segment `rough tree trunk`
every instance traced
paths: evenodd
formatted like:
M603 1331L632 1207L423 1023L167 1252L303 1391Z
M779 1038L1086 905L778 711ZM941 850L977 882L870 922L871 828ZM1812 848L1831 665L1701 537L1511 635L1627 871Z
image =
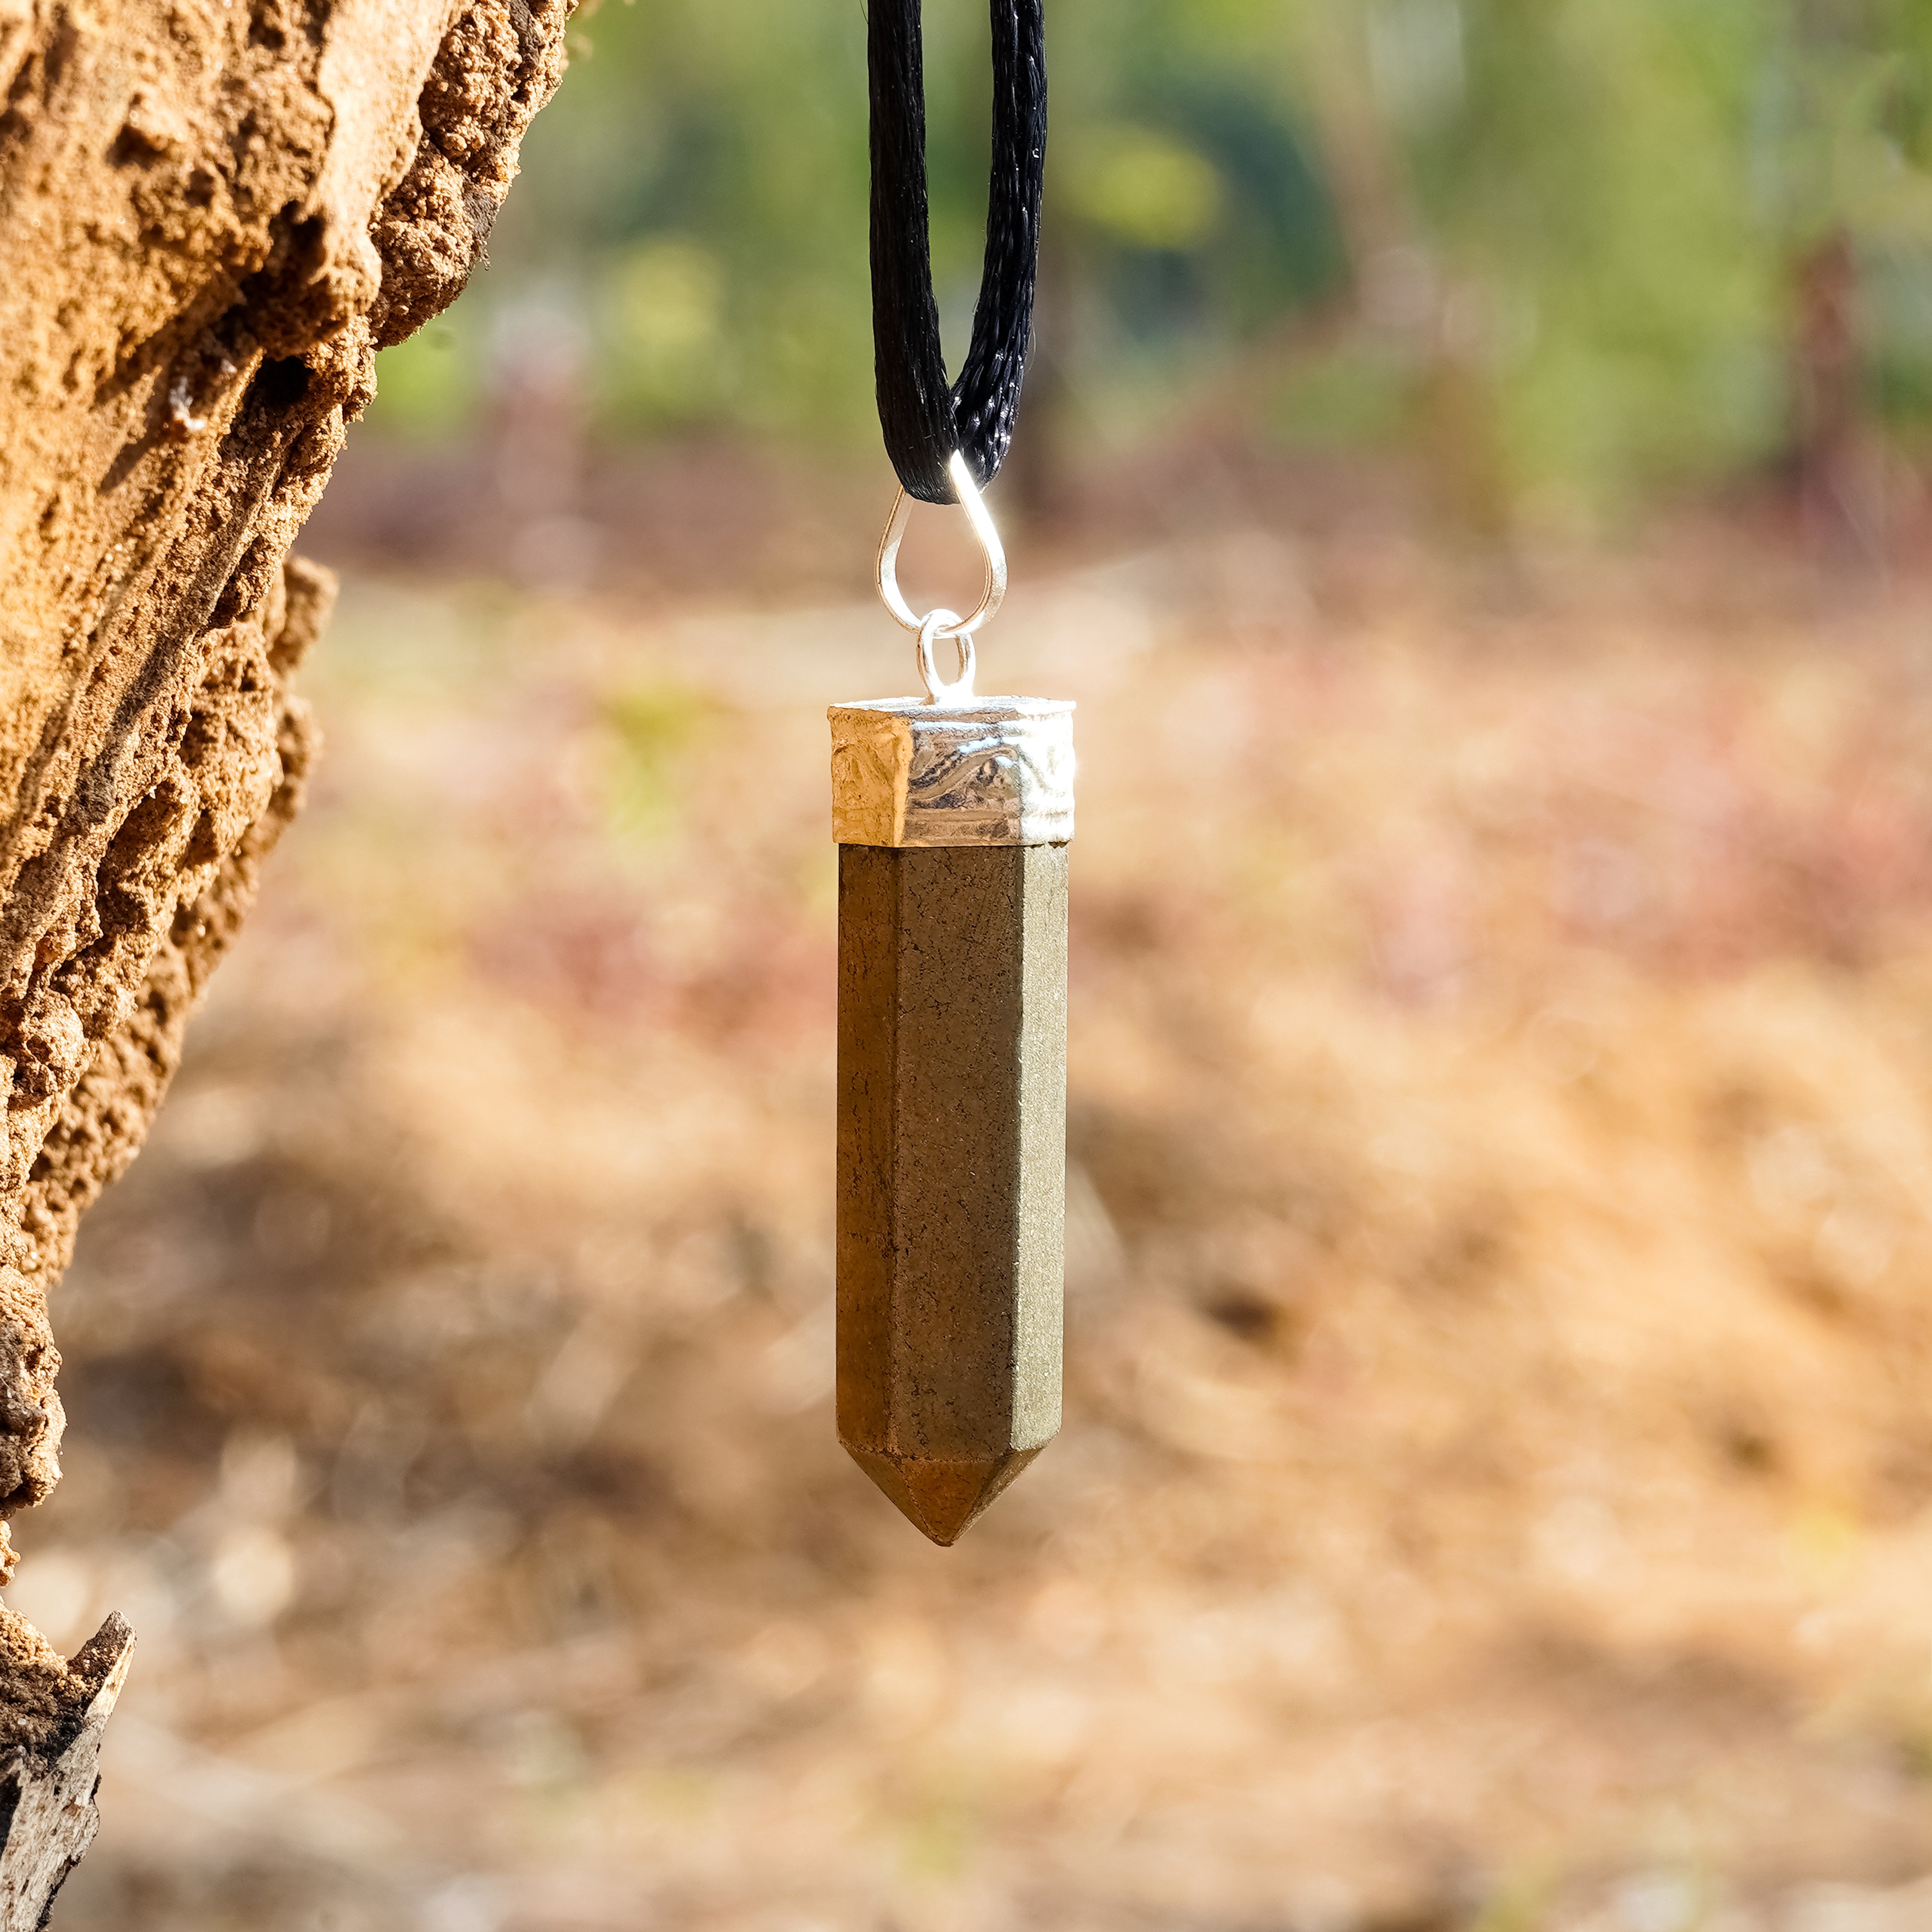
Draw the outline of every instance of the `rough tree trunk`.
M63 1420L46 1303L83 1211L135 1154L176 1066L184 1023L254 898L260 862L298 806L316 737L291 676L326 620L333 584L290 548L374 386L373 357L446 306L481 258L529 121L559 80L569 0L0 0L0 1519L40 1502L56 1484ZM92 1759L132 1639L116 1618L69 1664L14 1613L0 1612L0 1932L34 1926L93 1830ZM14 1561L0 1521L0 1581Z

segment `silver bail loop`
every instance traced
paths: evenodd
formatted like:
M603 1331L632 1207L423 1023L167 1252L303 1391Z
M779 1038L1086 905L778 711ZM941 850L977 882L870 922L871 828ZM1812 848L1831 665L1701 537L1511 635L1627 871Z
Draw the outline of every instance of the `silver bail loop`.
M962 454L955 452L948 467L960 506L964 509L986 560L984 590L980 602L970 616L962 619L950 611L938 611L924 617L914 614L899 589L896 574L898 555L914 501L902 487L898 490L878 553L875 576L880 596L896 621L904 628L922 636L922 672L929 663L932 640L964 638L995 615L1005 595L1007 582L1007 563L998 534ZM970 662L962 656L964 681L970 685ZM934 616L941 620L929 640L925 635Z
M969 704L975 700L976 653L970 632L959 628L957 614L938 608L928 614L920 626L916 647L920 674L927 693L926 702L934 706ZM940 680L935 670L934 646L936 638L947 638L955 644L959 667L957 677L950 683Z

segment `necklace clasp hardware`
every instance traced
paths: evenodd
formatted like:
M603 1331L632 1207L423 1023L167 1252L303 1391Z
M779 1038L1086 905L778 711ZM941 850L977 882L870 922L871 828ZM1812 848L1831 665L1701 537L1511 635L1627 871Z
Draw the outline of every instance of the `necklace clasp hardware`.
M985 587L978 607L963 620L950 612L938 611L922 617L914 613L898 587L896 573L898 554L914 501L902 485L896 496L877 554L876 581L880 598L896 621L904 628L921 636L922 658L929 664L932 643L940 639L965 639L997 613L1007 588L1007 564L998 534L962 454L956 452L947 466L959 504L964 509L985 557Z

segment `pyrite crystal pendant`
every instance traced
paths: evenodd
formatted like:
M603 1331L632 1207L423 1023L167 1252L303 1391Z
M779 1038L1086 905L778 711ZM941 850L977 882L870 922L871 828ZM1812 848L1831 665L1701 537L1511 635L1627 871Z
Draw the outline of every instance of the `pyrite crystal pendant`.
M837 1412L840 1441L910 1521L936 1543L950 1545L1051 1439L1060 1427L1064 1173L1067 844L1072 834L1072 704L1021 698L973 698L969 674L934 698L867 700L831 708L835 836L840 845L837 1254ZM930 665L931 621L922 638L922 668Z
M930 270L920 0L871 0L866 10L872 175L870 235L875 379L883 440L901 486L878 555L878 588L895 620L916 635L926 700L881 700L832 707L835 836L840 845L837 1388L840 1439L880 1489L932 1540L950 1545L1058 1430L1064 1166L1066 850L1072 831L1071 704L974 695L972 633L994 613L1006 586L1005 558L979 491L996 476L1010 445L1025 370L1037 266L1047 112L1042 0L992 0L993 116L986 250L970 349L956 383L947 377ZM974 613L914 614L897 587L895 561L912 498L963 508L986 555L986 592ZM934 674L933 644L956 640L961 674L950 686Z

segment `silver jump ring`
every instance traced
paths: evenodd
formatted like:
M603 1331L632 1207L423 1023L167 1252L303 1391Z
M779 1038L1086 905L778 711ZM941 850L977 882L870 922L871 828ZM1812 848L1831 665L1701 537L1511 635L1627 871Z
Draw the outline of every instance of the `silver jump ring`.
M997 612L1007 588L1007 566L1001 542L963 455L956 452L948 466L958 501L982 548L985 562L985 586L980 603L964 620L949 611L936 635L944 638L965 635L977 629ZM897 494L878 552L875 578L880 597L897 622L910 632L922 632L930 620L915 614L898 586L896 564L913 501L902 486Z
M931 704L969 704L975 698L976 652L970 632L961 626L957 614L941 609L932 611L920 625L917 645L918 667ZM943 636L954 643L960 667L957 677L950 683L940 680L936 672L934 650L934 641Z

